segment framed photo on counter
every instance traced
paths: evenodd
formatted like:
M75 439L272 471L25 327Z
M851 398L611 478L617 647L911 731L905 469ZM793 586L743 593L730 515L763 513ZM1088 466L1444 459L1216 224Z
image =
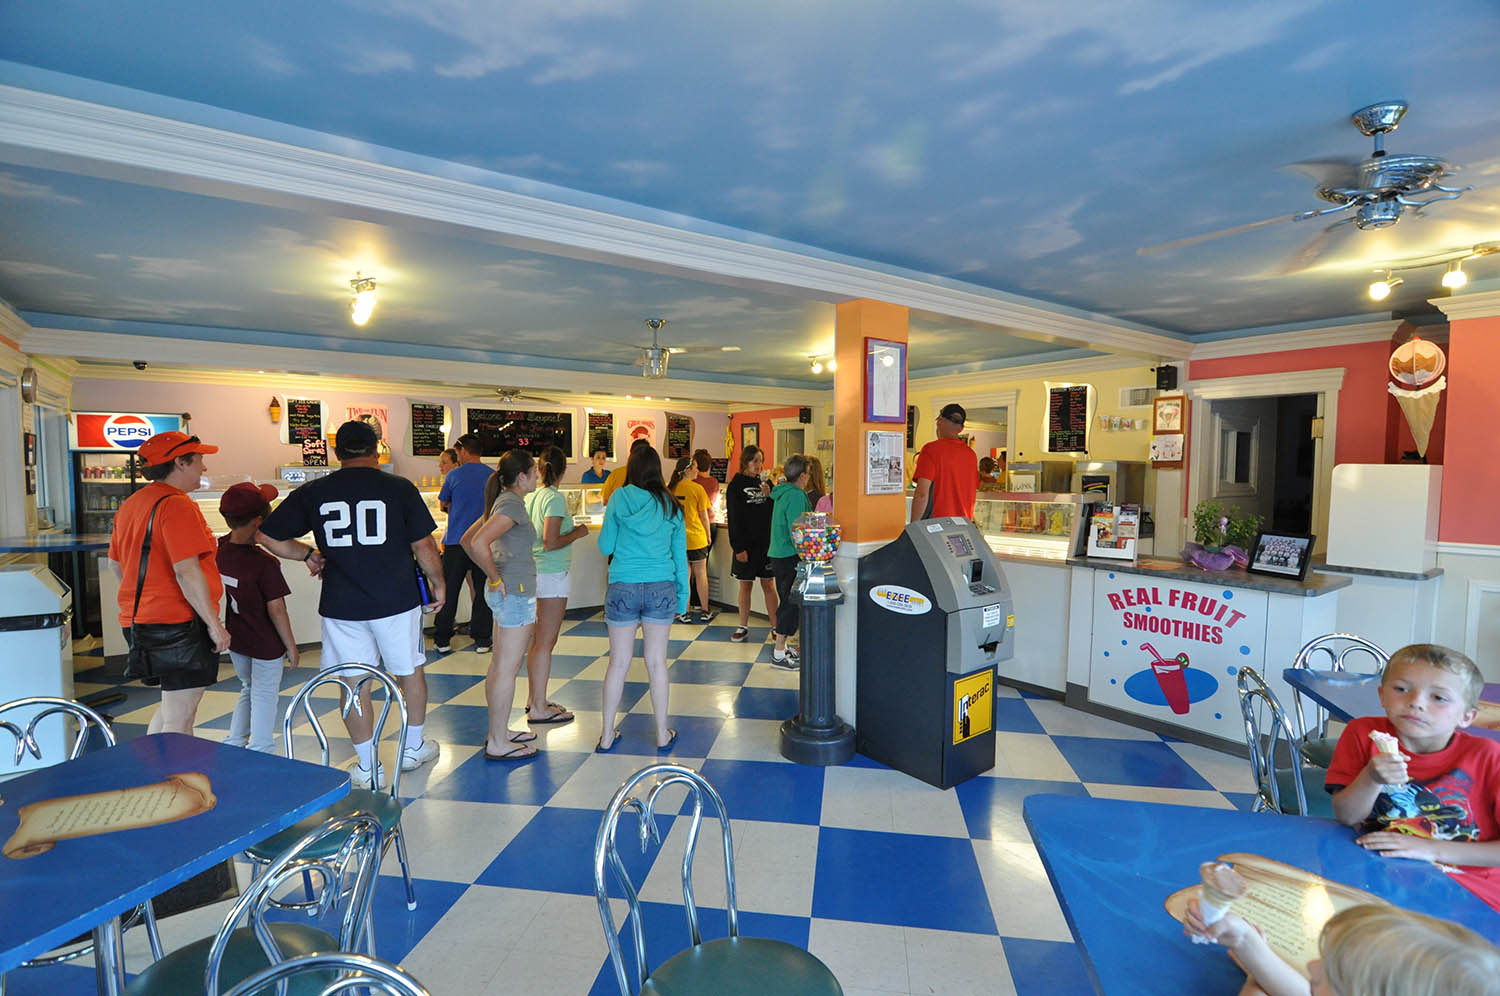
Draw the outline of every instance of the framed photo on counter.
M1276 534L1263 532L1258 536L1246 572L1299 580L1303 580L1308 570L1315 538L1312 534Z

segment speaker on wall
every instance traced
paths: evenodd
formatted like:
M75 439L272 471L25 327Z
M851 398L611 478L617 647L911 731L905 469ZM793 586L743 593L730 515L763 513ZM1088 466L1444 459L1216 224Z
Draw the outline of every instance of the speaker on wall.
M1178 383L1178 368L1174 366L1164 366L1156 368L1156 386L1158 390L1175 390Z

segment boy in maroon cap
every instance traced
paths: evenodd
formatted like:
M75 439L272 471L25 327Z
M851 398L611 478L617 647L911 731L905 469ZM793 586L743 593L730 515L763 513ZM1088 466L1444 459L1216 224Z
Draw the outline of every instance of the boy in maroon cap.
M226 625L231 637L230 658L242 686L224 743L265 752L274 752L274 731L284 660L295 668L300 661L284 598L291 592L275 557L256 546L255 535L278 493L274 485L245 483L233 484L221 497L219 509L231 531L218 540L217 564L226 592Z

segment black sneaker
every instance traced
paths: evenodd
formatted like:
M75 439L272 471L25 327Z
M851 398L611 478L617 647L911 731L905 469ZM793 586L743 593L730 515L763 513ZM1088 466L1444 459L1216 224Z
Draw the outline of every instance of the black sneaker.
M776 669L794 671L800 669L800 659L796 652L791 647L787 647L784 653L779 655L773 650L771 661L771 666Z
M674 622L680 624L691 624L693 621L691 614L687 613L681 613L674 616Z
M700 611L695 614L695 621L700 624L708 624L716 617L718 613L714 611Z

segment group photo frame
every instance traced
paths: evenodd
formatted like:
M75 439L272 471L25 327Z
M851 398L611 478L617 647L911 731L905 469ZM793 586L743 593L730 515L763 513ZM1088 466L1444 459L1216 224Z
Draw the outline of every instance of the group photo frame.
M1297 580L1303 580L1308 570L1316 537L1308 534L1262 532L1257 536L1246 570L1251 573Z

